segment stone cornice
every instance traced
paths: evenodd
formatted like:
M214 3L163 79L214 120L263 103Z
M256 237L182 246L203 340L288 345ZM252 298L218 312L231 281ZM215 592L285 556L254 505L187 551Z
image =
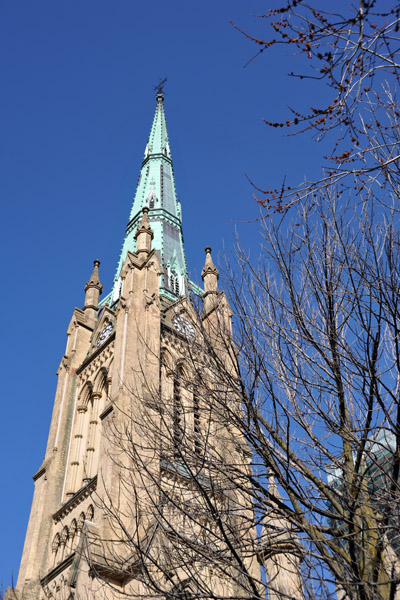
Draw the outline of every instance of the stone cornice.
M40 579L41 586L43 587L49 584L52 579L53 579L72 563L75 556L75 551L66 558L54 568L50 571L44 577Z
M76 372L77 375L80 375L87 366L100 355L103 350L115 339L115 331L113 331L113 332L105 342L98 348L97 348L86 358L84 360Z
M95 491L97 484L97 474L83 487L70 498L57 512L53 514L53 520L57 523L74 509L78 505Z

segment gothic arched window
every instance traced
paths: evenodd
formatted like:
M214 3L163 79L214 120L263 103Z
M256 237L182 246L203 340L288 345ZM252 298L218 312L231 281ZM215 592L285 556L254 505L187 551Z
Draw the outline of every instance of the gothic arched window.
M94 515L94 509L93 505L88 506L87 515L86 517L88 521L93 521Z
M61 552L61 558L60 556L61 561L65 558L67 549L67 544L69 540L69 530L67 526L65 526L62 531L60 540Z
M83 528L85 520L85 514L86 513L82 512L81 513L78 520L77 525L77 529L80 533L83 529Z
M71 551L73 551L77 541L77 534L78 532L77 523L75 519L73 519L73 520L70 527L70 547Z
M180 453L183 434L183 412L181 388L182 369L178 367L173 383L173 443L175 456L178 457Z
M193 394L193 422L194 444L194 450L197 455L201 454L201 447L200 436L201 432L200 411L200 406L199 395L196 389Z
M53 565L54 567L57 563L57 555L60 549L60 543L61 545L60 537L59 533L57 533L54 538L52 544L52 551L54 554L54 558Z

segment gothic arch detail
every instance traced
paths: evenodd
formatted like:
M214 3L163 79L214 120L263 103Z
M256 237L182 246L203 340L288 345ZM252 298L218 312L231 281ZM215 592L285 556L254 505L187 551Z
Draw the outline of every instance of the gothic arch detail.
M77 522L77 530L78 532L82 532L85 520L85 513L83 512L82 511Z
M101 367L97 374L95 379L93 388L94 392L102 393L103 391L108 392L108 369L104 366L102 367Z
M94 508L92 504L88 507L87 512L86 519L90 521L93 521L94 515Z
M182 383L183 368L181 364L178 364L175 373L173 381L173 400L172 413L173 437L174 457L179 458L181 451L181 445L184 433L185 425L184 407L182 389Z
M70 456L69 460L65 491L67 497L72 497L81 487L87 483L97 474L101 440L101 423L100 416L104 409L108 400L110 377L110 370L113 357L106 354L106 360L101 362L101 355L96 365L91 365L87 374L89 378L84 381L76 402L73 429L71 436ZM85 373L80 376L84 377Z
M69 530L67 526L64 526L60 538L60 550L61 554L60 559L61 561L67 556L69 548L68 549L69 535Z
M92 395L93 389L93 384L91 381L87 381L84 386L79 396L78 406L87 407L90 401Z
M70 526L69 530L70 534L70 548L72 552L76 546L78 534L78 529L76 519L73 519Z
M59 552L60 550L61 542L59 533L56 533L56 534L53 539L52 544L52 552L54 556L53 559L53 567L56 566Z

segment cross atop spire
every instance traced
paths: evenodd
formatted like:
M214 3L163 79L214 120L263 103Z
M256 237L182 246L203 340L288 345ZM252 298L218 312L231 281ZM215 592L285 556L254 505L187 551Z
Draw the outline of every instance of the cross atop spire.
M167 77L163 78L165 79L160 79L159 83L154 87L154 89L157 93L157 99L158 101L158 97L161 96L163 100L163 90L164 86L167 81Z

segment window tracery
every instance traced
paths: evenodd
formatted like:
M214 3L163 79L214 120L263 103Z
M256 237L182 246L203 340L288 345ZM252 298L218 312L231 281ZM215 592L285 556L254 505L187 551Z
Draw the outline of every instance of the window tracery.
M173 436L174 454L177 458L180 454L180 450L183 434L183 417L182 394L181 389L182 371L182 367L179 366L173 380Z
M53 565L54 567L57 563L57 556L59 552L60 548L60 536L57 532L53 539L52 546L52 552L54 555L53 561Z
M67 545L69 538L69 530L67 526L65 526L62 531L60 538L60 554L61 552L60 561L61 561L66 557L67 551Z
M93 521L94 515L94 509L93 505L90 505L87 510L87 520L92 521Z
M101 421L100 416L105 408L108 397L109 379L109 369L112 362L112 357L108 356L105 362L89 365L87 374L90 378L84 382L80 391L78 391L77 404L71 438L69 465L66 475L65 493L67 497L71 497L84 485L91 481L97 473L101 441Z
M196 388L193 392L193 422L194 444L194 448L195 454L200 455L202 452L201 442L200 438L201 434L201 424L200 407L200 403L199 394Z
M78 531L76 519L73 519L72 521L69 529L70 533L70 548L72 552L75 548L77 541L77 537Z
M85 513L83 512L82 511L77 522L77 530L79 533L82 532L85 520Z

